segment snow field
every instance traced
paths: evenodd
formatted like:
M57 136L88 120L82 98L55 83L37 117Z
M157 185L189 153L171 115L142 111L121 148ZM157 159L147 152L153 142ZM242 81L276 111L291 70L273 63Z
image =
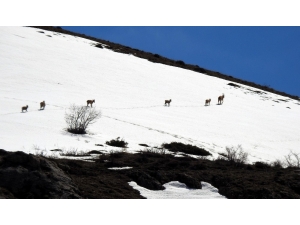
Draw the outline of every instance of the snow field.
M260 95L253 92L257 89L241 85L239 89L228 85L228 81L182 69L155 63L132 56L94 47L95 42L81 38L45 31L33 28L19 27L0 27L0 74L1 78L0 97L1 101L0 116L0 147L9 151L21 151L34 153L34 146L49 152L54 148L77 149L84 151L95 150L110 150L115 148L104 145L106 141L119 137L124 138L129 144L128 152L134 152L143 149L139 144L147 144L152 147L173 141L181 142L204 148L212 153L214 157L225 150L225 146L236 146L240 144L249 155L250 162L280 160L291 151L299 152L300 138L299 101L268 93ZM102 111L102 117L90 127L87 135L73 135L64 131L65 126L64 115L70 104L85 105L87 99L95 99L93 106ZM217 97L223 93L225 94L224 105L217 105ZM39 111L39 102L46 100L46 110ZM21 113L21 106L29 105L28 113ZM169 107L164 106L164 99L173 99ZM204 106L205 99L212 98L211 106ZM103 147L94 146L102 143ZM288 100L276 102L279 99Z

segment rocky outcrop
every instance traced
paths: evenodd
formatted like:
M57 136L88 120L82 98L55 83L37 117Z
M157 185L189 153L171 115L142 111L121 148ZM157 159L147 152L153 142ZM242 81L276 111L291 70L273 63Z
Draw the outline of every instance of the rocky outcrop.
M153 190L163 190L165 189L160 182L158 182L155 178L151 176L147 173L140 170L133 170L135 171L130 171L128 172L128 176L139 185L148 189Z
M45 198L52 198L56 199L61 198L67 199L68 198L81 198L78 189L74 184L69 176L64 173L57 165L57 164L49 159L18 151L19 152L8 152L4 150L0 150L0 198L36 199Z
M115 154L102 155L92 163L81 160L63 159L50 159L21 152L7 152L0 149L0 198L31 198L35 199L42 198L56 198L115 199L135 199L144 198L139 192L131 187L127 182L134 181L139 185L150 190L165 190L163 185L171 181L178 181L186 184L188 188L201 189L201 181L209 183L218 189L220 194L232 199L300 199L300 168L284 168L264 165L260 163L250 164L235 164L223 159L211 161L206 159L197 159L190 157L176 157L167 154L153 153L141 153L133 154L129 153ZM133 167L127 170L109 170L112 165L120 167Z

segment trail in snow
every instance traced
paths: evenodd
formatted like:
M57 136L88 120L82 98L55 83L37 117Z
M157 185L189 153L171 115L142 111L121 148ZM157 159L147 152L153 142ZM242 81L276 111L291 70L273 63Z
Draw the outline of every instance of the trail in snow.
M206 148L206 150L213 152L211 153L216 153L215 150L210 148L208 149L206 145L200 144L199 145L199 141L191 138L187 138L179 135L170 133L162 130L160 130L153 128L130 122L108 116L102 115L107 118L108 118L122 122L136 126L140 127L153 131L158 132L160 133L169 135L178 139L183 140L190 143L198 145L198 147L202 148ZM214 146L216 146L215 144Z
M104 117L112 119L120 122L127 123L132 125L141 127L146 129L164 134L166 134L176 138L179 139L183 140L192 144L195 144L202 148L206 147L207 148L204 144L199 144L197 140L191 138L187 138L176 134L174 134L161 130L150 127L144 126L140 124L130 122L108 116L102 115ZM125 108L115 107L103 107L100 109L124 110L145 109L145 108L166 107L170 107L171 106L159 105L150 105L152 106L134 107ZM46 107L49 106L54 106L59 108L61 109L43 109L49 111L60 110L64 110L68 109L66 107L57 105L49 104L46 101ZM0 114L1 115L9 115L23 113L27 113L43 111L44 110L37 109L39 110L32 110L25 112L16 112L12 113ZM3 98L14 100L22 101L26 102L39 103L38 101L34 101L25 99L21 99L6 97ZM205 107L207 106L186 106L182 105L184 106L173 106L172 107ZM213 148L210 148L206 150L216 153Z
M163 134L169 135L179 140L187 142L197 146L201 148L204 148L212 153L218 154L217 153L215 149L216 147L220 148L223 146L219 146L214 143L210 144L211 143L201 142L198 140L186 137L176 134L168 132L158 129L146 126L140 124L127 121L109 116L105 115L101 115L104 117L135 126L137 126L145 129ZM170 107L174 108L175 107L180 108L182 107L187 108L191 107L192 108L213 107L213 105L209 106L201 105L179 105L174 106L156 105L149 105L151 106L133 107L101 107L101 109L120 110L131 110L138 109L157 108ZM45 109L45 110L50 111L60 111L66 110L69 109L65 106L50 104L45 104L48 106L53 106L58 108L60 109ZM8 97L4 97L4 98L14 100L26 102L30 102L38 104L40 102L25 99L21 99ZM28 112L16 112L12 113L0 114L1 115L9 115L23 113L39 112L44 110L39 109L37 110L31 110ZM260 160L262 160L262 158L256 156L249 153L249 155ZM287 142L291 141L295 141L295 139L292 139L288 140L284 140ZM217 104L215 105L217 106L221 106L223 105ZM277 141L269 141L274 143ZM300 139L296 139L296 141L299 141Z
M214 144L213 143L213 147L209 147L208 146L209 144L204 142L200 142L197 140L190 138L184 137L180 135L171 133L161 130L150 127L144 126L140 124L134 123L104 115L101 115L104 117L115 120L121 122L133 125L134 126L138 126L147 129L151 131L158 132L164 134L169 135L180 140L182 140L191 144L196 145L201 148L204 148L212 153L216 153L215 149L214 151L214 146L218 146ZM0 114L1 115L9 115L23 113L28 113L44 111L44 110L51 111L55 111L60 110L62 111L68 109L62 106L50 104L45 105L48 106L54 106L59 108L61 109L49 109L39 110L41 109L35 110L31 110L27 112L16 112L12 113ZM114 107L102 107L103 109L124 110L131 110L145 108L165 107L169 107L170 106L155 105L151 105L153 106L135 107L126 108ZM10 98L6 97L4 98L15 100L21 100L25 102L29 102L38 103L40 102L23 99ZM202 106L172 106L175 107L204 107Z

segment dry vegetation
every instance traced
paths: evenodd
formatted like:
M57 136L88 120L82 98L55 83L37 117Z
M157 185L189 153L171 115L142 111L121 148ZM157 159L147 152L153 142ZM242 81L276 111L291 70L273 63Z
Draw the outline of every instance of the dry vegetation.
M148 147L135 154L127 153L121 149L120 151L112 151L107 154L91 151L88 155L97 153L92 163L80 160L62 159L52 157L48 158L44 155L33 155L20 152L7 152L0 149L0 198L91 198L102 199L143 198L138 192L128 185L129 181L134 181L139 185L151 190L164 190L163 184L172 181L178 181L184 183L191 188L201 188L201 181L207 182L219 189L219 193L229 198L244 199L300 198L300 170L296 163L291 167L283 168L280 162L269 164L262 162L257 162L253 164L246 164L247 156L240 147L232 147L227 149L223 156L214 161L208 160L203 156L198 159L191 157L176 157L172 154L167 154L164 148L152 148ZM162 146L176 146L178 151L183 152L191 147L185 145L179 146L171 142ZM109 167L131 167L131 169L123 170L110 170ZM68 156L85 156L80 152L67 152ZM287 161L297 162L292 153Z

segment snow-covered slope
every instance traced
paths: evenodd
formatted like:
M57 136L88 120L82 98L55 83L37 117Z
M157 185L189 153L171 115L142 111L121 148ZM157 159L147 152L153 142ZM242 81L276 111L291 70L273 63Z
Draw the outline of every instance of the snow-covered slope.
M300 153L300 106L298 101L262 91L242 85L238 88L228 85L228 81L187 70L155 63L130 55L117 53L105 48L101 49L93 46L94 42L81 38L28 27L0 27L0 103L0 148L10 151L21 151L35 153L36 149L41 149L50 154L52 149L79 150L104 150L109 151L116 148L105 145L106 141L119 137L128 142L128 153L144 149L138 144L146 144L152 147L175 141L202 147L209 151L216 157L228 146L242 145L244 151L248 152L250 161L270 161L281 159L291 151ZM86 105L86 99L95 99L94 107L102 111L102 117L94 124L89 127L89 135L73 135L63 130L66 126L64 115L70 104ZM217 105L217 99L223 93L225 94L224 105ZM39 102L46 100L46 110L39 111ZM212 98L211 106L203 106L206 98ZM21 106L29 105L28 112L21 114ZM173 99L169 107L164 106L164 99ZM99 143L105 146L94 146Z

